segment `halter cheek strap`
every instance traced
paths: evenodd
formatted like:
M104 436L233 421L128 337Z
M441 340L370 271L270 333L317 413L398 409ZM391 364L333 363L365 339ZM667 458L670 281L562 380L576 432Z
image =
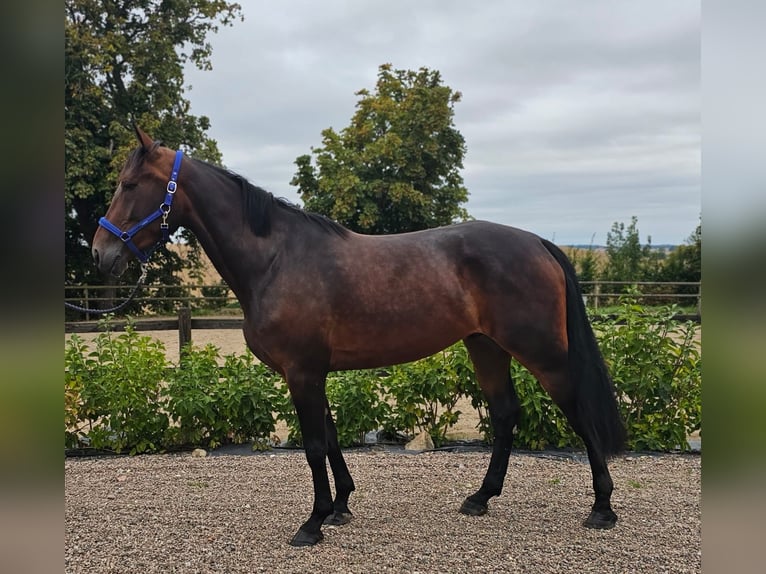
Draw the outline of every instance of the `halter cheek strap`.
M146 263L155 250L169 241L169 226L167 222L167 217L171 210L173 198L177 188L177 180L184 152L177 150L171 175L166 187L166 194L164 200L157 210L126 231L122 230L102 216L99 220L99 225L122 240L142 263ZM133 237L141 230L159 218L163 219L160 224L161 234L161 239L147 251L140 250L133 241Z

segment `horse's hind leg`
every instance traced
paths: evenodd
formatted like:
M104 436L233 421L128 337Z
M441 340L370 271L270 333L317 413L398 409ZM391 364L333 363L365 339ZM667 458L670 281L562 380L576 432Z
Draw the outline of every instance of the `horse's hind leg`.
M536 370L532 368L536 377L565 415L573 429L583 440L585 444L592 474L595 499L590 515L583 523L586 527L604 529L608 529L614 527L617 521L617 516L611 508L611 496L613 489L613 483L607 465L606 458L596 441L592 437L593 430L578 414L577 404L569 373L565 365L558 368L550 368L546 370Z
M353 518L348 506L348 500L351 492L355 491L355 486L339 446L337 436L337 431L328 403L326 409L326 431L328 450L328 458L334 478L336 495L333 505L333 513L325 519L324 523L330 525L340 525L348 523Z
M611 506L611 496L613 489L613 484L604 455L594 449L588 438L584 438L591 468L593 479L593 486L595 494L595 500L590 515L583 523L585 527L601 529L609 529L615 526L618 518Z
M510 374L510 355L486 335L475 334L463 340L474 364L476 376L487 402L494 434L494 442L490 463L482 484L479 490L465 499L460 509L463 514L478 516L487 513L488 500L492 497L500 495L507 470L514 430L519 415L520 407Z
M585 527L600 529L609 529L615 526L618 518L611 506L611 495L613 491L613 482L608 469L606 458L600 449L596 448L594 442L589 436L576 413L576 408L573 401L556 402L564 413L576 433L582 438L585 443L592 475L595 500L590 515L583 523Z

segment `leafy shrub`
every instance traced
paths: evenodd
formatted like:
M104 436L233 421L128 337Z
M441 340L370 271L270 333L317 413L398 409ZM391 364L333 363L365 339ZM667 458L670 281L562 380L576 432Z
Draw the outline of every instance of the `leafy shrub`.
M688 450L687 435L701 428L701 356L696 342L697 326L692 322L680 323L672 318L678 312L676 306L646 307L637 304L634 291L621 299L621 304L617 312L598 325L599 342L617 390L620 408L628 430L628 448L636 450Z
M479 418L476 428L482 435L487 443L493 442L494 434L486 400L480 388L474 372L474 367L464 343L457 343L447 350L447 354L449 358L448 371L455 380L455 385L460 395L469 399Z
M386 421L385 430L393 434L400 430L411 435L418 431L428 431L437 447L445 441L447 430L457 422L461 413L454 409L468 382L465 378L465 355L454 346L441 352L418 361L392 367L389 375L383 382L385 390L393 403L390 414Z
M79 337L72 337L66 347L65 400L65 439L68 446L87 444L94 448L118 451L129 450L131 454L156 450L162 443L169 424L168 416L163 411L161 385L166 367L165 350L161 342L139 335L129 321L123 333L117 334L108 331L108 319L103 322L107 330L96 337L94 351L87 353L87 348Z
M516 361L512 361L511 372L521 407L521 411L514 435L514 446L518 448L536 450L582 446L582 442L572 430L565 416L526 368Z
M672 318L679 312L676 306L648 307L637 305L634 291L620 298L620 305L612 315L595 318L596 332L600 347L617 389L618 403L628 430L627 448L635 450L688 450L687 435L701 428L701 357L696 341L697 327L693 322L681 323ZM547 448L583 448L583 442L572 430L564 415L530 373L516 361L512 362L511 372L522 409L515 432L514 446L536 450ZM486 404L477 383L469 386L467 394L475 408ZM486 441L492 441L491 428L486 411L480 411L480 428Z
M214 345L208 345L203 348L189 346L184 349L178 368L173 371L169 377L167 388L169 414L177 426L170 429L170 442L183 445L205 445L211 448L228 443L240 443L252 440L263 446L275 429L275 418L273 414L281 397L277 387L277 376L265 366L254 362L252 355L248 353L241 355L232 354L223 357L223 365L219 367L220 353Z
M169 375L166 392L168 397L167 408L175 424L169 431L169 439L171 443L182 445L201 445L221 442L220 437L226 433L225 422L220 416L219 408L216 402L216 389L219 377L218 368L219 351L212 344L199 349L190 345L184 348L178 367Z
M535 378L518 361L512 361L511 366L511 373L522 410L514 434L514 443L516 447L536 450L552 447L565 447L581 443L569 426L563 414L553 402L549 395L543 391ZM475 376L472 363L465 347L462 343L457 343L446 351L447 360L441 368L444 377L453 381L452 386L462 395L470 400L479 417L477 428L486 442L492 443L495 438L485 398Z
M223 418L227 421L229 429L229 439L238 444L252 439L257 447L265 447L276 426L276 413L283 408L284 398L278 386L282 378L264 364L256 363L252 354L246 353L241 355L228 355L224 357L224 364L221 369L221 376L218 399Z
M331 374L327 380L327 391L328 401L335 416L339 444L343 447L358 444L363 444L365 433L379 429L387 418L391 407L381 398L379 377L375 371L361 371L357 370Z
M166 363L164 346L158 341L137 334L129 322L124 333L114 335L105 319L106 331L95 338L93 351L75 334L65 343L65 447L72 448L86 446L118 452L127 450L131 453L156 452L177 445L202 445L210 447L253 440L257 446L264 446L275 429L275 413L284 410L284 398L278 386L279 377L265 366L255 363L251 354L220 356L218 349L211 345L198 349L191 346L185 349L177 369Z
M364 436L367 432L376 430L382 426L388 415L390 407L381 395L379 377L375 371L363 370L330 373L327 378L326 389L329 405L335 421L340 446L345 447L363 444ZM279 412L279 417L288 425L288 442L295 444L302 444L302 437L299 422L292 403L287 386L283 383L282 391L285 399Z
M83 430L83 419L85 418L82 407L82 390L84 381L88 379L89 363L94 363L94 359L86 359L87 347L82 338L75 334L65 343L65 362L64 399L64 418L65 448L74 448L78 446L80 441L80 436Z

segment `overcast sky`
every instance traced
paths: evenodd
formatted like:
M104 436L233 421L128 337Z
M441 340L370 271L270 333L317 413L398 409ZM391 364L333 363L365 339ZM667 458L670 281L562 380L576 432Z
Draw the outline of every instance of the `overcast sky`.
M321 144L321 129L348 127L361 89L374 90L379 64L390 63L397 69L439 69L444 83L464 96L455 107L454 125L466 139L467 151L462 174L470 195L466 208L473 217L521 227L562 244L605 243L613 222L637 216L642 243L650 235L653 244L682 244L700 222L700 8L698 0L604 1L418 0L355 1L351 0L293 1L240 0L246 20L208 37L213 47L213 71L186 70L192 113L211 118L210 136L217 140L226 166L274 194L300 204L296 189L288 184L295 171L294 159Z

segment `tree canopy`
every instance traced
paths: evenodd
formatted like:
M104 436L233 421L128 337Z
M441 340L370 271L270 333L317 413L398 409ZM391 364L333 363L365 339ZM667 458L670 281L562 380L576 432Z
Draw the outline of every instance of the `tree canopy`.
M66 278L67 283L100 283L90 260L90 244L100 216L104 213L116 184L117 174L127 155L136 146L131 124L135 123L172 148L183 144L187 153L208 161L220 162L221 156L216 143L204 134L210 125L208 117L190 115L190 103L184 96L183 65L190 62L202 69L210 69L211 46L206 40L207 34L217 31L219 24L230 25L242 15L239 4L218 0L65 0L65 188L66 222L65 230ZM181 267L180 259L163 249L153 271L164 283L172 280L168 273Z
M602 279L606 281L644 281L653 280L652 276L657 266L657 258L651 248L651 237L647 237L647 243L642 246L640 242L637 217L633 216L627 228L623 222L615 222L607 236L606 249L608 260L603 272Z
M317 165L307 153L296 158L297 170L290 184L298 187L305 209L326 215L355 231L376 234L404 232L450 224L470 217L462 206L468 196L460 171L466 150L464 139L453 123L454 105L460 101L461 94L442 84L441 73L422 67L417 71L393 69L390 64L380 65L374 94L363 88L355 94L360 97L350 124L338 134L332 127L322 131L322 146L311 150Z
M687 239L685 244L679 246L670 253L667 258L658 277L659 281L673 281L696 282L701 281L701 271L702 267L701 258L702 230L701 232L701 222L695 230Z

